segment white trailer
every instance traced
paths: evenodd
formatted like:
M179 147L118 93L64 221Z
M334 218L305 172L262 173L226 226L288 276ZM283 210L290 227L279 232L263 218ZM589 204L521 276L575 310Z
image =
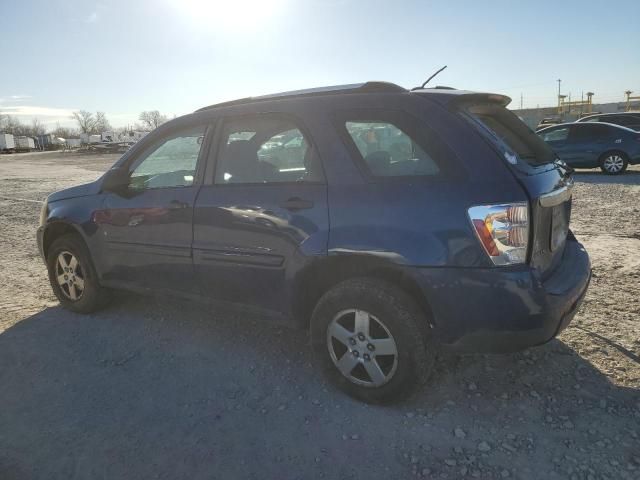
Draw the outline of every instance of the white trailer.
M65 140L68 148L78 148L80 147L82 143L81 139L77 138L70 138Z
M30 151L35 148L35 142L32 137L22 136L16 136L14 139L15 143L15 147L16 151Z
M0 152L7 152L15 150L15 143L13 134L4 133L0 133Z
M102 140L101 135L97 135L97 134L92 135L85 133L81 133L80 135L80 139L81 143L86 145L88 144L92 144L101 143Z

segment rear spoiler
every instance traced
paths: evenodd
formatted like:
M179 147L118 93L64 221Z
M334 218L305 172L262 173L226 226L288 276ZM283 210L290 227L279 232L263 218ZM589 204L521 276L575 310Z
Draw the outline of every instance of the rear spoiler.
M457 106L464 103L496 103L505 107L511 103L511 98L505 95L490 93L475 92L469 91L450 89L435 88L431 89L424 89L412 92L436 101L445 106Z
M463 103L497 103L505 107L511 103L512 99L505 95L489 93L473 93L471 94L461 95L454 99L451 103L457 105Z

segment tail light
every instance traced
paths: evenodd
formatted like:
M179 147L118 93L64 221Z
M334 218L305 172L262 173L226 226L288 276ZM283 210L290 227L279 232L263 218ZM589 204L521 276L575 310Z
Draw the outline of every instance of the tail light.
M495 265L504 265L521 264L526 262L529 236L529 211L527 202L520 203L477 206L469 208L468 214L475 231L486 252Z

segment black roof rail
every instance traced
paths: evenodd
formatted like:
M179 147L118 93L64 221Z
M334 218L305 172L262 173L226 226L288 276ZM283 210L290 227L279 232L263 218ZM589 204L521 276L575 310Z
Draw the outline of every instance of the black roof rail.
M396 93L407 92L406 89L390 82L376 81L370 81L365 83L322 87L284 92L254 97L247 97L215 104L198 109L196 112L206 111L215 108L246 104L277 99L313 96L331 95L345 93Z

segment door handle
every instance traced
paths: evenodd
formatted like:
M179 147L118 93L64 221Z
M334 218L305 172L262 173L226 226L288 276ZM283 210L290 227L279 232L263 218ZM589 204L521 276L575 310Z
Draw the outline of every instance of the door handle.
M298 197L293 197L280 204L282 208L293 211L299 210L308 209L312 208L314 204L313 201L308 200L304 200Z
M171 209L184 209L189 207L188 203L177 200L172 200L169 204L168 208Z

